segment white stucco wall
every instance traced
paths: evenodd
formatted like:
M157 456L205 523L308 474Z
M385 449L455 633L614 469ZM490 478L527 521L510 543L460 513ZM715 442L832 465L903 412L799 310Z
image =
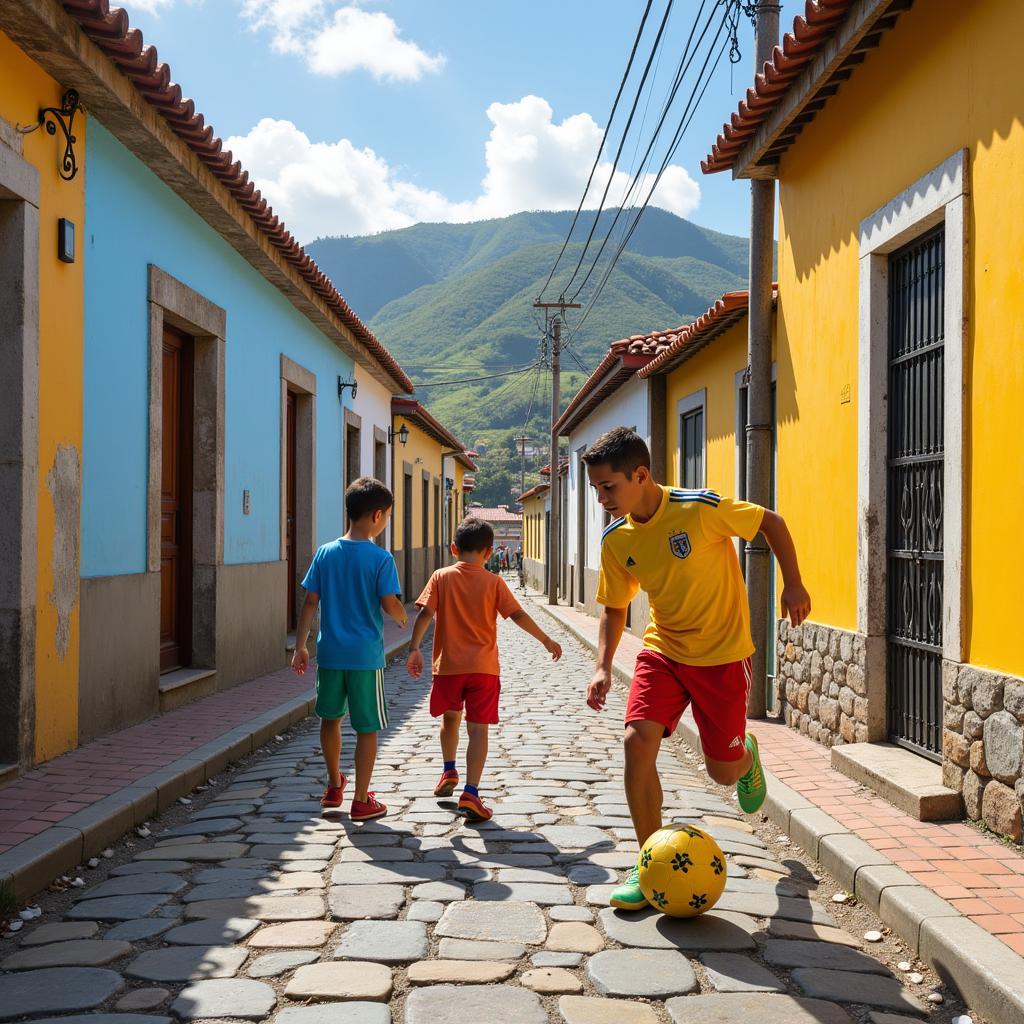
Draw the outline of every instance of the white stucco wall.
M392 394L365 369L357 365L355 372L358 385L356 398L352 404L353 411L361 418L360 439L360 475L374 475L374 426L383 431L386 436L391 424L391 404ZM393 489L392 476L392 446L388 444L385 463L386 484ZM386 544L391 545L391 526L386 532Z
M577 562L579 487L586 490L585 509L586 537L585 568L597 570L600 565L600 541L606 518L584 473L580 471L579 453L606 431L618 426L627 426L636 430L650 446L651 436L649 382L634 376L575 428L569 438L568 510L566 526L567 562L572 565Z

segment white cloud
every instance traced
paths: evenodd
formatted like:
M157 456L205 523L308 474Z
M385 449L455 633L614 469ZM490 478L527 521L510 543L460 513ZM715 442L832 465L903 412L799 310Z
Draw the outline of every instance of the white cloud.
M152 15L158 15L163 9L171 6L176 0L126 0L123 4L130 14L134 11L143 12Z
M205 0L117 0L116 4L112 2L110 7L121 6L127 9L130 17L138 12L153 16L158 17L165 11L177 6L200 7L204 6Z
M271 45L275 51L303 56L310 70L319 75L336 76L360 70L368 71L377 80L400 81L416 81L425 74L439 71L446 61L442 54L430 55L414 43L400 38L400 31L394 20L384 12L370 12L352 4L331 9L326 0L242 0L242 14L254 31L265 30L271 33ZM160 3L166 0L145 0Z
M344 139L334 142L314 142L290 121L264 118L246 135L229 138L226 143L297 238L304 242L319 236L372 233L424 221L465 222L505 216L519 211L574 209L578 203L603 133L588 113L575 114L556 124L549 104L541 97L527 96L515 103L492 103L486 112L492 126L485 149L486 171L478 197L459 203L403 179L380 154ZM686 217L698 207L701 189L682 166L670 164L659 184L651 204ZM611 163L601 162L584 206L596 209L611 172ZM606 205L618 205L627 189L630 177L620 170L612 177ZM645 197L654 180L648 173L640 182L633 196Z

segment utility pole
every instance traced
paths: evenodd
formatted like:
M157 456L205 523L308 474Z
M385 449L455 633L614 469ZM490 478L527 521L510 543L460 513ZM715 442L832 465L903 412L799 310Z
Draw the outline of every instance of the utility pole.
M748 369L746 444L746 500L765 506L770 505L772 451L771 388L772 284L776 185L774 178L751 180L751 220L749 262ZM769 608L771 553L760 532L746 547L746 578L751 628L756 649L752 661L752 685L748 699L748 718L765 718L767 711L767 643L774 643L775 608ZM778 42L780 5L776 0L755 0L755 73L761 73Z
M560 353L562 317L566 308L582 308L580 303L567 303L562 300L554 303L534 302L534 308L559 310L551 317L552 335L552 376L550 462L550 511L548 554L549 558L548 577L548 605L557 605L558 597L560 553L560 542L559 521L560 517L559 440L556 425L560 415Z
M514 441L519 444L520 448L521 466L521 476L520 495L525 494L525 446L529 438L525 436L515 437Z

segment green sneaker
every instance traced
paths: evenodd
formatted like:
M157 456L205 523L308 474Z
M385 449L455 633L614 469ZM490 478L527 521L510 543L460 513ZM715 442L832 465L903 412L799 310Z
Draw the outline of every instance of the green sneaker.
M760 809L766 797L767 788L759 756L758 744L755 737L747 732L746 739L746 746L752 757L752 764L750 770L737 781L738 802L745 813L753 813Z
M630 870L624 883L613 890L609 901L612 906L620 909L630 911L642 909L648 905L647 901L640 887L638 879L638 866L634 865Z

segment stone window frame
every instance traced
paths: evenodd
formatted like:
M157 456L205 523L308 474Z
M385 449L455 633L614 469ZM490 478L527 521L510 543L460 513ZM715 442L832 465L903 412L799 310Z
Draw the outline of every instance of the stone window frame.
M676 409L677 425L679 432L679 458L678 471L679 487L684 488L683 473L685 462L685 440L682 429L682 417L700 409L702 416L703 435L701 439L701 460L703 480L700 486L707 487L707 387L702 387L678 400Z
M287 418L287 396L290 391L296 396L296 473L295 546L296 552L295 579L296 621L303 601L301 583L316 547L316 510L317 498L316 461L317 375L280 352L280 489L279 554L287 575L287 475L288 471Z
M372 428L373 434L373 473L375 478L379 479L394 492L393 483L388 480L388 471L389 463L388 452L389 444L387 434L385 430L374 424ZM389 519L388 525L376 539L376 543L380 546L388 549L393 522ZM383 449L383 474L377 477L377 455L381 445Z
M224 458L226 310L155 265L148 264L149 347L149 461L147 485L147 572L160 574L161 568L161 538L160 529L162 464L163 324L167 323L193 338L193 612L191 665L195 668L217 668L217 596L224 538Z
M4 343L0 347L0 552L12 556L9 563L5 558L0 576L0 680L0 762L9 760L27 769L35 762L35 652L37 585L38 444L39 388L39 171L0 140L0 204L10 209L0 220L0 274L6 286L0 293Z
M887 596L886 577L888 322L888 255L941 223L945 225L944 369L943 578L943 660L962 663L966 651L963 624L965 574L963 565L966 427L967 270L969 173L968 150L959 150L890 201L864 219L859 226L858 461L858 511L857 629L868 639L867 676L870 699L884 701Z

